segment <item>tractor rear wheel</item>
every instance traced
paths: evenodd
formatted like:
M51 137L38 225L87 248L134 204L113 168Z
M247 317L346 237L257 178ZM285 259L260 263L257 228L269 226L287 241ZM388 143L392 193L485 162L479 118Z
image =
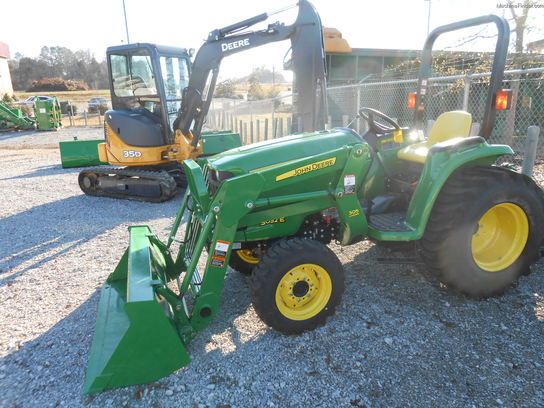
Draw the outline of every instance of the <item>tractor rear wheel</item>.
M279 241L270 248L253 271L251 282L252 298L254 307L258 315L267 325L285 334L296 334L313 329L325 323L327 317L333 314L341 299L344 288L344 275L342 265L336 256L328 247L317 241L306 239L295 238Z
M457 170L446 182L435 203L423 239L421 240L422 256L428 267L434 272L444 284L471 297L487 297L501 294L518 280L519 274L528 273L530 265L539 258L539 248L544 236L544 204L541 191L531 178L506 169L495 167L474 167Z

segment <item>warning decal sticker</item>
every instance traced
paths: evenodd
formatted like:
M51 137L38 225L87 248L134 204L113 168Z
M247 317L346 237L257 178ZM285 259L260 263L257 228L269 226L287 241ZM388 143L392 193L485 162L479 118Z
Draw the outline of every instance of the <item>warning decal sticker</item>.
M225 241L221 241L217 240L216 243L211 262L211 266L221 267L225 267L226 256L229 250L230 242Z
M356 189L356 177L354 174L344 175L344 194L354 194Z

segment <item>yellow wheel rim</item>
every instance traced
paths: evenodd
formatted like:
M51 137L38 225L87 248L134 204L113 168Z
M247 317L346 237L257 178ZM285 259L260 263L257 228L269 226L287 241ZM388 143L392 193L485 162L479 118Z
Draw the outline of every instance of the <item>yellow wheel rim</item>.
M277 286L275 299L278 310L286 317L292 320L306 320L318 314L327 304L330 298L332 291L332 281L327 271L320 266L313 264L302 264L293 268L284 275Z
M253 251L249 249L245 249L243 250L237 250L237 254L244 262L252 264L258 264L260 260L260 258L256 257Z
M529 230L529 224L528 219L523 209L517 205L510 203L503 203L495 206L488 210L481 218L478 222L477 230L472 237L472 251L473 259L480 268L486 271L493 272L503 270L511 265L518 259L525 247L528 238Z

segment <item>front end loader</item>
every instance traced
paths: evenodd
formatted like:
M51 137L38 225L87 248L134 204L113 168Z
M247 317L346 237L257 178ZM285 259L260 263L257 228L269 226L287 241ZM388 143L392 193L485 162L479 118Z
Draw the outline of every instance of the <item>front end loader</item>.
M84 389L86 393L153 381L189 363L187 346L193 337L212 322L219 310L222 287L229 266L248 274L254 310L266 324L284 334L296 334L322 326L340 302L345 285L343 266L327 244L334 240L345 246L367 238L379 242L418 242L424 261L445 285L473 298L498 295L509 288L539 256L539 247L544 237L544 203L542 193L531 178L493 165L500 156L514 153L509 146L489 144L486 140L492 127L484 126L482 136L469 136L472 116L466 112L445 112L437 120L427 140L419 141L419 130L402 128L386 114L364 107L358 114L367 121L368 131L361 135L347 128L297 134L266 142L234 149L197 162L190 159L183 162L188 187L166 244L146 226L130 226L130 245L103 288ZM486 16L446 26L450 29L494 22L499 29L499 51L508 45L508 25L500 17ZM487 124L493 124L494 96L501 81L491 82ZM498 53L494 75L502 76L505 53ZM173 245L179 234L180 242L177 252ZM427 81L420 81L420 94Z

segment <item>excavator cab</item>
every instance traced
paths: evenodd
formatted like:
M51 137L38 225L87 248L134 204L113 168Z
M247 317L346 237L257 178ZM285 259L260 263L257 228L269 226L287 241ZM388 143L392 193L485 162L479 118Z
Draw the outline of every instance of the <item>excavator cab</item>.
M184 48L169 47L146 43L137 43L107 48L107 56L112 104L112 110L107 112L105 120L108 127L106 135L107 142L113 142L107 138L114 135L128 146L149 147L162 146L173 143L172 123L181 107L182 90L188 85L191 65L190 52Z
M99 161L115 166L129 166L125 168L103 166L86 169L79 174L79 186L88 195L156 202L165 201L173 197L176 191L176 186L183 183L180 167L170 154L174 149L175 135L172 124L180 109L183 89L188 85L191 68L191 51L181 48L144 43L137 43L125 45L109 47L107 53L112 110L106 111L104 118L105 142L98 144Z

